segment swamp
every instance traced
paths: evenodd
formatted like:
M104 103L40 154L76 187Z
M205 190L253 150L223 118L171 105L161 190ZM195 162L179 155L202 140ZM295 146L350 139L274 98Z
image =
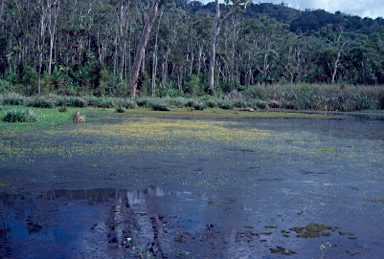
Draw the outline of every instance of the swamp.
M170 116L165 112L155 112L149 115L98 111L87 114L85 122L62 124L58 126L27 130L0 130L0 257L5 258L276 258L377 258L383 257L384 231L384 115L361 116L343 114L306 116L293 118L237 116Z

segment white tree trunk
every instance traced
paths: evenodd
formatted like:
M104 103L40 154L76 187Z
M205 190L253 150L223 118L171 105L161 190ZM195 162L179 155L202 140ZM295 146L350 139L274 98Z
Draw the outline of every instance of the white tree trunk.
M157 15L159 0L154 0L150 16L143 29L139 44L136 52L134 61L133 65L131 69L130 78L129 82L128 87L131 91L131 96L134 100L136 98L137 86L138 78L140 70L140 66L141 66L143 62L143 58L145 57L145 51L150 33Z

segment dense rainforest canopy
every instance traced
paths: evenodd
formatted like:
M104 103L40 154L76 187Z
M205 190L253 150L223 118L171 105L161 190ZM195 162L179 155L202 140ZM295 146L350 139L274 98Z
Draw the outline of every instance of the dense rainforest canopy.
M150 15L152 1L141 0L0 0L0 91L14 91L29 95L37 93L55 93L68 95L87 94L114 96L130 96L128 85L130 73L143 28ZM248 85L263 83L327 83L384 85L384 18L363 18L338 12L334 14L321 10L296 10L284 4L248 3L239 6L227 19L223 20L215 45L215 91L227 92L235 90L240 91ZM214 2L206 5L196 1L176 0L165 0L159 3L159 8L142 61L137 85L139 94L160 96L172 94L199 95L207 92L212 26L217 9ZM231 11L231 5L220 4L221 18Z

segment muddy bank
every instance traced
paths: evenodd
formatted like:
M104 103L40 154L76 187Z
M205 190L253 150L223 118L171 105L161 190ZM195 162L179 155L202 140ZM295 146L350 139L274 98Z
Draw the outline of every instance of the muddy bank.
M59 255L63 257L130 258L153 255L159 258L283 258L320 258L324 251L325 258L382 257L383 225L384 141L383 122L378 120L346 119L342 120L258 119L225 120L209 119L161 119L111 115L100 122L64 126L54 131L12 134L0 138L0 186L1 231L0 254L6 258L30 257L49 258ZM328 242L333 246L323 251L319 247Z

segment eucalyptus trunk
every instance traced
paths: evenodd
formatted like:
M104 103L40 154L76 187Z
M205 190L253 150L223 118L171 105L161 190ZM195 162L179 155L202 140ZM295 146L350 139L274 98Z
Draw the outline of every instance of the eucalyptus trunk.
M154 0L150 16L143 29L138 47L135 56L133 65L131 69L130 78L129 82L128 87L131 91L131 96L134 100L136 98L137 86L138 78L140 70L140 66L142 65L149 36L155 20L157 15L158 9L159 0Z

